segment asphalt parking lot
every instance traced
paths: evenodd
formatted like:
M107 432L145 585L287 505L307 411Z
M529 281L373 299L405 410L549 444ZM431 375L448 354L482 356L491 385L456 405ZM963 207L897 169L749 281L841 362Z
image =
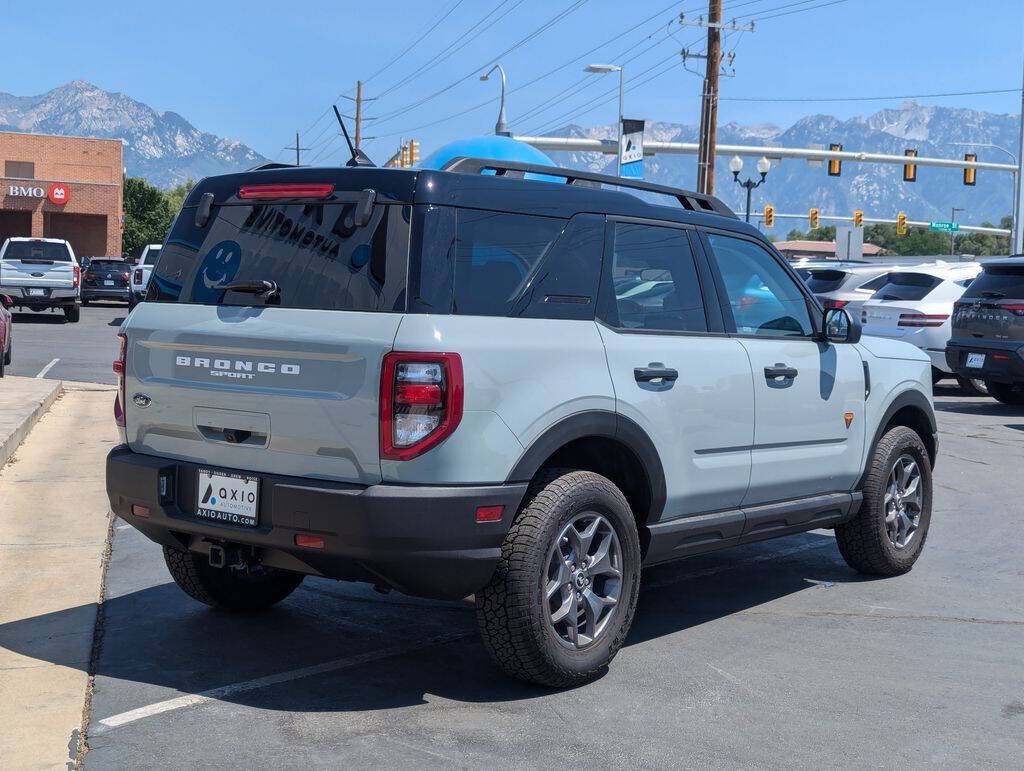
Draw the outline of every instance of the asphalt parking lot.
M310 579L281 606L244 618L216 612L192 602L171 583L158 548L118 520L99 625L86 764L99 768L135 766L142 757L153 767L268 765L273 766L681 766L858 767L1016 765L1024 753L1024 572L1020 559L1020 529L1024 521L1024 411L942 388L936 397L941 434L932 525L924 554L911 574L888 580L866 580L845 567L827 530L717 553L647 572L633 631L609 671L594 684L558 693L508 680L491 664L477 638L472 610L467 603L440 603L374 593L369 587ZM49 640L82 609L72 608L0 626L0 643L41 660L54 657Z
M76 324L66 323L62 312L13 312L13 336L14 346L12 363L7 370L8 374L31 377L41 376L55 379L113 384L117 382L110 365L118 353L117 329L128 313L127 303L94 303L82 307L80 321Z

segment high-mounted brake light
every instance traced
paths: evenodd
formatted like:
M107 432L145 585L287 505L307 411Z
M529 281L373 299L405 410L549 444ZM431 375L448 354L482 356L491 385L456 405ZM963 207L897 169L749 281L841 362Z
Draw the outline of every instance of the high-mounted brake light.
M263 200L268 199L291 198L321 199L330 196L334 190L334 183L282 183L276 184L253 185L243 186L238 190L238 198L243 199L258 199Z
M438 444L454 432L461 420L463 409L463 374L461 357L454 353L431 353L391 352L384 356L381 374L380 419L380 458L394 460L407 460L417 457Z
M113 372L118 375L118 385L117 396L115 397L114 410L115 421L118 426L123 428L126 426L125 417L125 385L126 353L127 343L125 334L118 334L120 345L118 357L112 364Z
M940 327L949 318L949 314L933 314L901 313L897 325L898 327Z

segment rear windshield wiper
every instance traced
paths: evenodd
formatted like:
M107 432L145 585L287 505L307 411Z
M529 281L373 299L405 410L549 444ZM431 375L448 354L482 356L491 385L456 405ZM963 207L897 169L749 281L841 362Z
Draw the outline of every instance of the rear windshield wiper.
M982 296L995 299L1000 299L1006 297L1005 293L993 290L985 290L981 292Z
M263 297L267 304L271 304L275 298L280 302L280 288L276 281L270 280L251 280L247 281L240 281L231 283L224 287L224 291L232 291L242 293L248 293Z

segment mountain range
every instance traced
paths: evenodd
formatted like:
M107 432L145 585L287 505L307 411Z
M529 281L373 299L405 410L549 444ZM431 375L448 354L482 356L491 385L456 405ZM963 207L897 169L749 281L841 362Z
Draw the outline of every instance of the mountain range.
M825 168L800 160L775 161L762 186L753 192L753 211L770 202L778 212L801 213L816 205L822 214L849 215L861 208L868 217L894 218L902 210L913 220L947 220L953 206L967 210L956 216L963 223L997 222L1011 211L1013 186L1010 173L978 171L976 187L964 186L961 170L917 167L917 182L903 182L903 166L843 162L841 177L828 177ZM966 142L1001 145L1014 153L1019 144L1020 116L994 114L967 109L922 105L909 101L895 108L843 121L828 115L810 115L783 129L770 123L748 126L730 123L719 126L719 144L807 147L840 143L847 150L903 155L906 149L917 149L919 156L962 157L965 152L976 152L981 161L1011 162L1005 154L990 148L957 146ZM696 184L696 156L662 154L644 159L646 180L692 190ZM729 156L718 154L716 165L716 194L739 213L745 208L745 191L734 182L728 168ZM575 168L614 173L614 157L591 152L548 152L557 163ZM698 126L653 121L646 126L645 139L664 141L697 142ZM589 128L570 124L549 135L615 139L614 124ZM757 176L754 157L746 157L740 179ZM788 219L776 223L776 231L807 225Z
M242 170L268 160L243 142L201 131L176 112L160 112L126 95L110 92L78 79L37 96L16 96L0 92L0 130L123 139L127 175L142 176L162 188L213 174ZM892 218L901 210L911 219L949 219L951 207L964 208L957 220L967 223L996 222L1012 208L1012 176L1001 172L978 171L976 187L964 187L960 170L919 167L916 183L902 182L902 166L843 162L841 177L828 177L824 168L799 160L787 160L772 167L764 184L754 192L752 209L771 202L778 212L801 213L816 205L823 214L847 215L860 208L869 216ZM729 122L719 127L718 143L796 147L841 143L845 149L901 155L910 147L923 156L961 157L965 151L976 151L982 160L1007 161L1006 155L989 148L964 148L955 143L997 144L1015 151L1019 142L1019 117L1014 114L998 114L905 102L901 106L846 120L820 114L804 117L786 129L767 122L747 126ZM645 158L646 179L691 190L695 186L696 164L694 155L662 155ZM719 154L716 166L716 194L737 211L743 211L745 194L728 170L728 156ZM550 152L553 161L570 167L613 172L614 157L591 152ZM649 121L645 137L665 141L697 142L698 127L693 125ZM614 125L588 127L571 124L550 133L559 136L614 138ZM754 158L746 158L741 178L756 176ZM775 230L784 233L801 222L781 219Z
M7 131L122 139L124 143L124 161L128 175L145 177L153 184L167 188L190 179L199 179L208 175L242 170L267 161L262 155L240 141L219 137L198 129L176 112L160 112L124 94L108 92L83 80L75 80L40 95L20 97L0 92L0 131Z

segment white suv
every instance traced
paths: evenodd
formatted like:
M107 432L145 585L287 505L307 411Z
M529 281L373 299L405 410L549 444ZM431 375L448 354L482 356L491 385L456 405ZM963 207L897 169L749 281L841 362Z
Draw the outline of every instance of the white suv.
M192 598L215 607L254 611L282 600L308 575L363 582L418 595L456 599L473 595L485 645L504 671L531 681L565 687L597 676L622 646L637 607L642 567L705 552L818 528L834 528L840 553L858 571L887 577L909 571L923 548L931 515L936 436L928 358L911 344L860 337L860 324L842 309L825 312L772 244L713 197L580 171L461 157L440 170L280 167L204 179L190 193L169 234L145 297L120 327L118 420L123 442L107 456L107 489L112 511L160 545L173 580ZM658 205L624 191L661 194L669 205Z
M940 262L910 267L892 268L885 281L861 307L861 318L864 336L884 337L901 340L912 344L926 353L931 361L933 384L954 374L946 362L946 346L952 334L951 323L954 302L958 300L981 270L980 263L951 263Z

